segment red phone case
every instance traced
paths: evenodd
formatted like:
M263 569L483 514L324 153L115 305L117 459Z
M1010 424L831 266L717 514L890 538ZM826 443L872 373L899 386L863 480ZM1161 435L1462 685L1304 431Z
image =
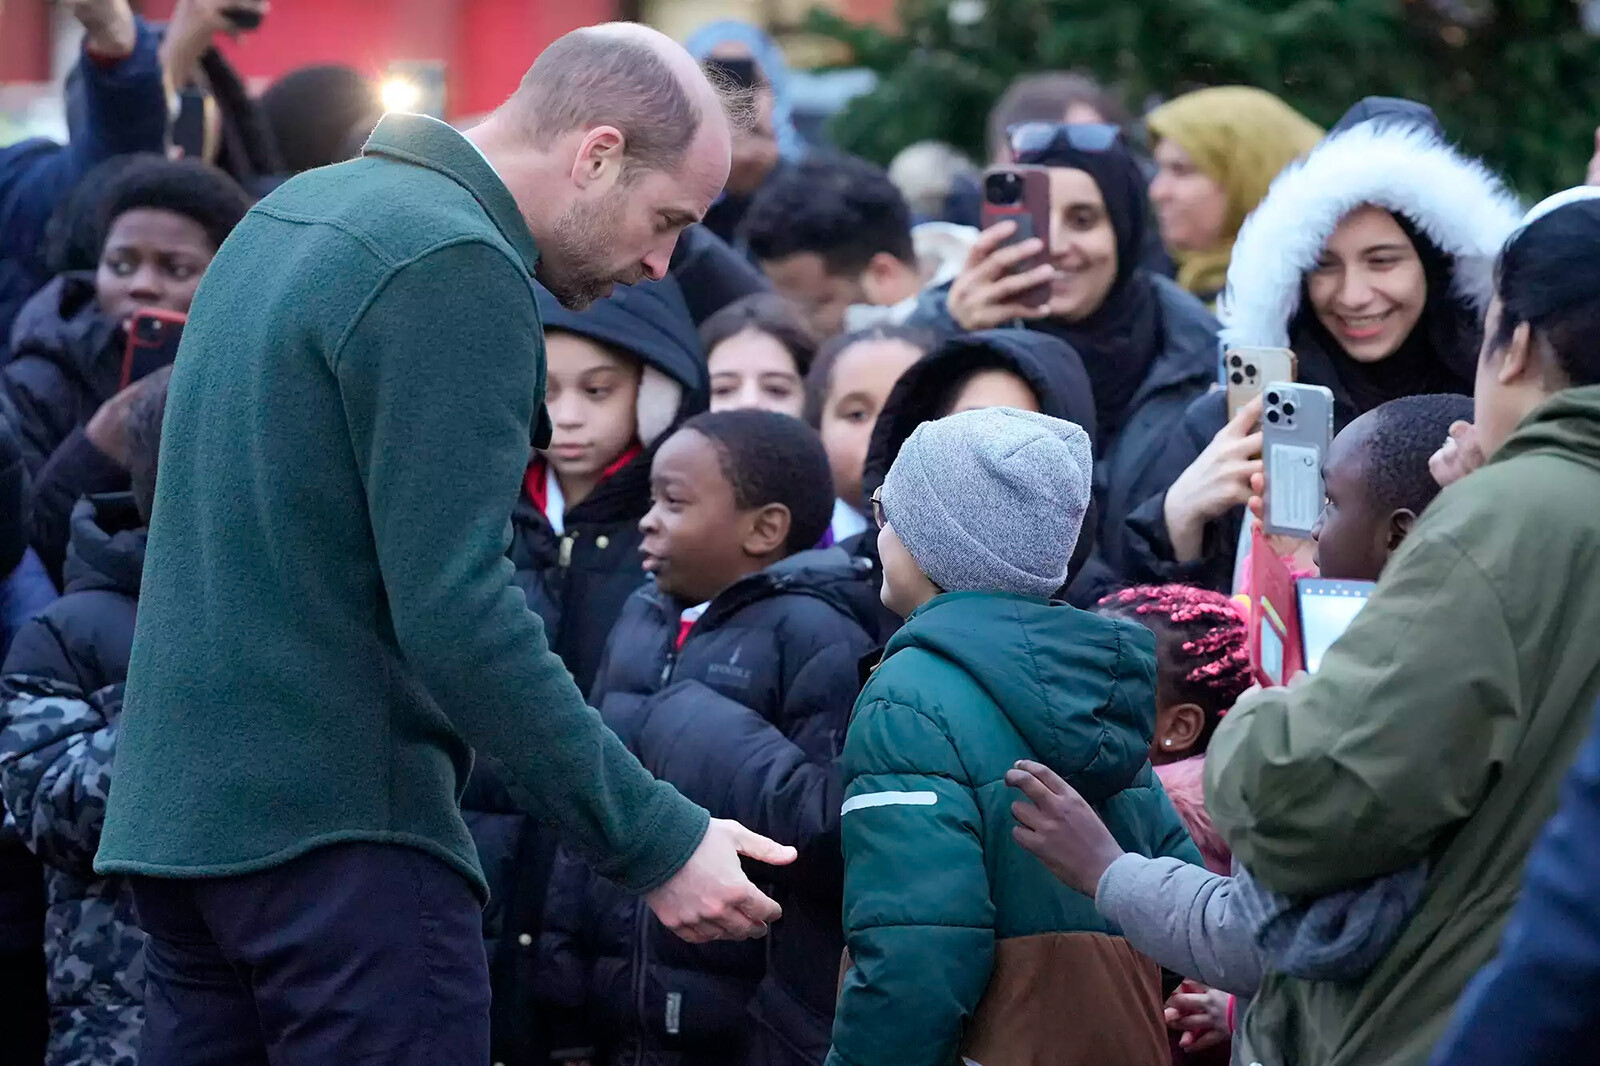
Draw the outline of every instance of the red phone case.
M1295 581L1287 566L1272 548L1259 522L1251 518L1253 531L1249 568L1249 592L1251 605L1250 652L1253 672L1263 686L1283 685L1304 669Z
M1045 167L1017 165L990 169L985 175L1006 171L1020 175L1023 185L1023 197L1020 203L1006 204L991 203L986 196L980 206L980 226L985 230L1002 221L1010 220L1017 224L1016 232L1003 243L1005 247L1035 236L1044 243L1044 251L1015 267L1012 273L1025 273L1049 261L1050 228L1049 174ZM1012 297L1016 302L1033 306L1048 303L1052 286L1047 282Z
M186 318L183 314L155 308L142 308L134 313L128 330L119 388L126 389L135 379L135 369L142 369L141 377L155 367L169 363L174 359Z

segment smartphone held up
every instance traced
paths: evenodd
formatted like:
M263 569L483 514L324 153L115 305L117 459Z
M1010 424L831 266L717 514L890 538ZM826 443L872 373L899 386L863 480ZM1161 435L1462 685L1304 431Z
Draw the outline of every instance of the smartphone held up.
M980 208L980 222L984 231L1004 221L1013 221L1015 229L1002 246L1010 246L1035 237L1045 246L1040 252L1014 267L1013 273L1025 273L1050 262L1050 190L1048 169L1041 166L1016 165L989 169L983 176L983 201ZM1038 307L1046 305L1050 301L1051 283L1046 281L1015 296L1017 303Z
M1273 381L1263 389L1262 452L1265 487L1265 532L1309 540L1325 504L1324 464L1334 436L1334 401L1332 391L1322 386Z

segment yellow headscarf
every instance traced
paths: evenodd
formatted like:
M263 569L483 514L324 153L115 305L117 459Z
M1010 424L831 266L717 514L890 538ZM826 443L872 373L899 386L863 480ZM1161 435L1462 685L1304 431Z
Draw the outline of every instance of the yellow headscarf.
M1198 167L1226 190L1228 203L1221 243L1212 249L1172 253L1179 264L1178 282L1182 287L1210 301L1223 289L1234 240L1243 222L1265 196L1272 181L1287 164L1305 154L1323 138L1324 131L1274 95L1253 87L1230 86L1193 91L1153 110L1145 120L1153 141L1171 139L1189 155Z

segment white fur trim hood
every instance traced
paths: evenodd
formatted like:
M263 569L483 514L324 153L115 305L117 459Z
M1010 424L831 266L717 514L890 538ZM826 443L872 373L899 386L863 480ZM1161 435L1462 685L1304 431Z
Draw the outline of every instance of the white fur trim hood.
M1481 310L1492 296L1492 269L1503 243L1519 226L1523 209L1501 180L1481 163L1460 154L1431 131L1398 123L1368 122L1330 136L1275 178L1265 199L1247 219L1235 243L1219 313L1223 346L1288 346L1288 326L1298 308L1303 276L1315 265L1338 223L1354 209L1369 204L1400 214L1455 260L1453 288Z

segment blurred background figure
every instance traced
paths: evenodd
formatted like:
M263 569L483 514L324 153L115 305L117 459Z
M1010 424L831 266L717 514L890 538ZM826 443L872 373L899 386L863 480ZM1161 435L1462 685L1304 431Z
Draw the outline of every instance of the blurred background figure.
M354 158L383 110L376 84L353 68L336 63L298 68L279 79L260 96L259 104L285 168L292 174Z
M1272 94L1251 87L1233 86L1191 92L1155 109L1145 119L1159 170L1149 189L1166 247L1178 263L1178 283L1208 304L1214 304L1225 283L1234 240L1244 220L1263 199L1273 179L1290 162L1307 153L1321 138L1324 131Z
M1016 125L1029 122L1052 123L1129 125L1129 114L1121 100L1092 77L1080 72L1051 71L1021 76L1013 81L991 110L988 121L989 158L993 164L1001 165L1014 161L1006 130Z
M888 169L889 176L905 198L917 223L943 222L975 227L979 224L980 172L973 162L948 143L937 141L922 141L908 146L895 156Z

